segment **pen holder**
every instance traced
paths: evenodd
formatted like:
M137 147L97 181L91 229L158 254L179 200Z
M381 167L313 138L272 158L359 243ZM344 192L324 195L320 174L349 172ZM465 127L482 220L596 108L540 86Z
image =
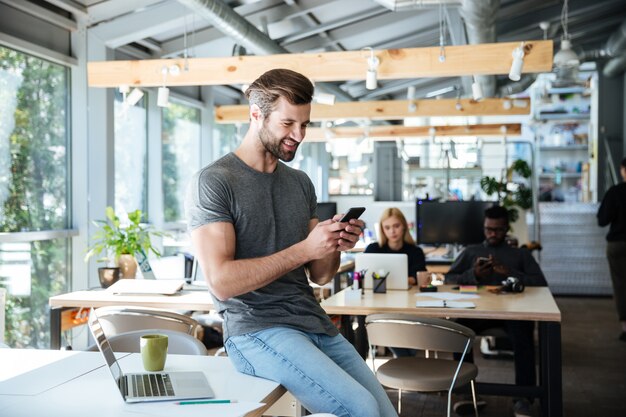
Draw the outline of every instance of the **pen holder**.
M389 274L388 272L386 275L380 275L376 273L372 273L373 291L375 293L386 293L386 280Z

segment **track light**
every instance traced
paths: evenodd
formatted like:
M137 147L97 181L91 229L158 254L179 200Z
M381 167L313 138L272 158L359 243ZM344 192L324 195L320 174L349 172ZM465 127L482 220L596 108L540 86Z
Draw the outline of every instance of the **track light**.
M518 81L520 80L524 62L523 59L525 54L524 51L524 44L523 41L520 45L513 50L512 55L513 59L509 74L509 78L513 81Z
M336 99L335 95L326 93L316 93L313 97L313 99L316 103L326 105L334 105Z
M169 90L168 88L164 86L165 87L159 87L158 89L157 102L157 106L162 107L169 107Z
M415 112L417 108L417 105L415 101L415 96L416 90L415 86L412 85L407 88L407 100L410 102L408 106L408 111L411 112Z
M482 88L476 77L477 76L474 76L474 80L472 84L472 92L473 98L475 101L479 101L483 99L483 93Z
M143 91L138 88L134 88L130 93L128 93L125 100L125 104L128 106L133 106L139 102L143 96L144 95Z
M367 60L368 68L366 75L366 89L373 90L377 88L377 71L380 60L376 57L372 48L368 47L362 49L370 51L370 55Z
M169 107L169 88L166 87L167 75L178 76L180 73L180 67L175 64L170 66L163 66L161 70L163 77L163 86L158 89L157 102L157 106L162 107Z

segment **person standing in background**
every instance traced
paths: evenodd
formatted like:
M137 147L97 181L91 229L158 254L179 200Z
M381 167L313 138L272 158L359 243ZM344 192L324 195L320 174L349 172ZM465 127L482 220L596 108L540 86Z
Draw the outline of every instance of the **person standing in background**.
M619 340L626 342L626 158L621 160L620 171L623 182L612 186L605 194L598 211L597 218L599 226L606 226L610 224L609 231L606 236L607 242L606 252L609 265L614 293L614 297L622 331L619 337Z

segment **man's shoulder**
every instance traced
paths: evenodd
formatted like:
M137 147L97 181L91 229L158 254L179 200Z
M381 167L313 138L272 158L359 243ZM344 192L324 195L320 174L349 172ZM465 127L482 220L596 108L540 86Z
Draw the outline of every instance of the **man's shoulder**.
M208 164L202 168L197 172L197 176L201 178L211 177L216 176L228 174L228 173L233 171L233 167L235 166L237 162L232 153L229 153L214 161Z

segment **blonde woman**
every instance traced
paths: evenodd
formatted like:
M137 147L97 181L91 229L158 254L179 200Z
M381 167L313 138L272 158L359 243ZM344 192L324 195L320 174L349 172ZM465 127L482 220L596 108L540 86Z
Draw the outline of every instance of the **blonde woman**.
M410 285L417 285L417 272L426 270L425 256L421 248L418 247L410 234L406 219L402 212L398 208L392 207L384 210L379 220L378 241L367 246L365 250L366 253L377 253L408 254L408 270L409 274L408 279Z

